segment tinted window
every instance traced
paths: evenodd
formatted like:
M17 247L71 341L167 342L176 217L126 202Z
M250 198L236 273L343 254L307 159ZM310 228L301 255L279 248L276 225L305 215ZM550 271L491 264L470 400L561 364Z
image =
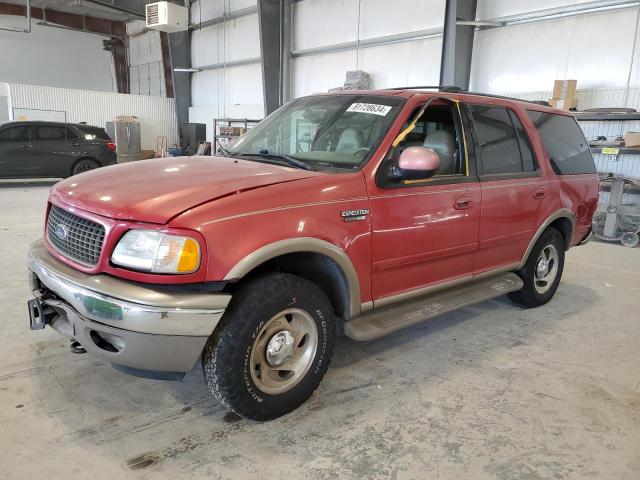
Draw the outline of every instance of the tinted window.
M513 124L508 110L500 107L477 105L471 105L470 109L474 120L477 136L477 140L481 151L482 173L488 175L511 173L520 173L524 171L520 150L520 141Z
M38 126L35 128L36 132L36 139L41 140L65 140L65 127L49 126Z
M28 141L28 126L17 126L17 127L13 127L0 131L0 141Z
M596 173L595 165L587 142L574 117L533 111L526 111L535 126L546 148L554 172L561 175L591 173Z
M66 128L65 130L66 132L66 138L69 139L76 139L78 138L78 134L74 130L70 128Z

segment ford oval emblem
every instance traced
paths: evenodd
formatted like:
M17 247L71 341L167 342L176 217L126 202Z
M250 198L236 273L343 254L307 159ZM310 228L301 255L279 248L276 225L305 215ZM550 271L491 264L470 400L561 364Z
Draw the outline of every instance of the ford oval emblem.
M67 231L66 227L62 224L58 224L55 228L54 232L56 236L57 237L61 240L64 240L67 236Z

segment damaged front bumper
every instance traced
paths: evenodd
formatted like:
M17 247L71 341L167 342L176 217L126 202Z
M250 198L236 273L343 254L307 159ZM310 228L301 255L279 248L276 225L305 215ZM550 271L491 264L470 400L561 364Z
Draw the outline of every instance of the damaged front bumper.
M36 299L29 301L30 328L39 329L48 325L59 333L78 342L87 351L116 365L140 371L171 372L186 372L191 370L199 359L206 342L222 316L231 298L230 294L193 292L174 288L168 289L148 284L141 284L118 279L107 275L87 275L64 264L48 252L43 240L32 243L29 253L29 282Z

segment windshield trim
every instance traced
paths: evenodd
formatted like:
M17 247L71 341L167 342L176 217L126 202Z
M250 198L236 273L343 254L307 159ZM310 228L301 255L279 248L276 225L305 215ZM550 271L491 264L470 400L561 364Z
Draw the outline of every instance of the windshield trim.
M333 165L331 169L320 168L316 168L317 163L319 167L324 163L331 163L318 160L308 159L304 158L304 162L310 164L314 171L318 171L326 173L353 173L362 170L376 153L388 135L399 115L403 110L409 98L393 95L387 95L380 93L368 93L355 91L347 93L321 93L299 97L284 104L274 111L269 116L276 114L279 110L284 109L296 102L306 99L323 97L327 98L344 97L352 96L354 102L367 97L378 97L393 98L398 100L397 109L389 119L388 128L379 135L378 139L371 146L368 152L359 163L355 163L350 167L342 167ZM226 147L230 158L240 158L247 159L247 157L241 157L242 153L230 151L233 146ZM295 155L287 155L295 159ZM259 157L258 153L255 157ZM262 121L269 117L267 116Z

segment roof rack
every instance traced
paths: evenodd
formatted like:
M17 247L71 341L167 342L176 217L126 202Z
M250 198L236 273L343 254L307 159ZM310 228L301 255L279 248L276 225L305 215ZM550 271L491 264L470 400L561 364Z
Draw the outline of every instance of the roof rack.
M546 106L551 106L547 101L533 100L529 100L492 94L475 92L469 91L457 86L413 86L411 87L397 87L387 89L389 90L437 90L446 93L462 93L472 95L494 98L517 101L529 103Z
M453 86L437 86L418 86L398 87L388 88L388 90L424 90L429 89L438 90L442 92L451 92L449 93L458 92L465 92L461 87Z

